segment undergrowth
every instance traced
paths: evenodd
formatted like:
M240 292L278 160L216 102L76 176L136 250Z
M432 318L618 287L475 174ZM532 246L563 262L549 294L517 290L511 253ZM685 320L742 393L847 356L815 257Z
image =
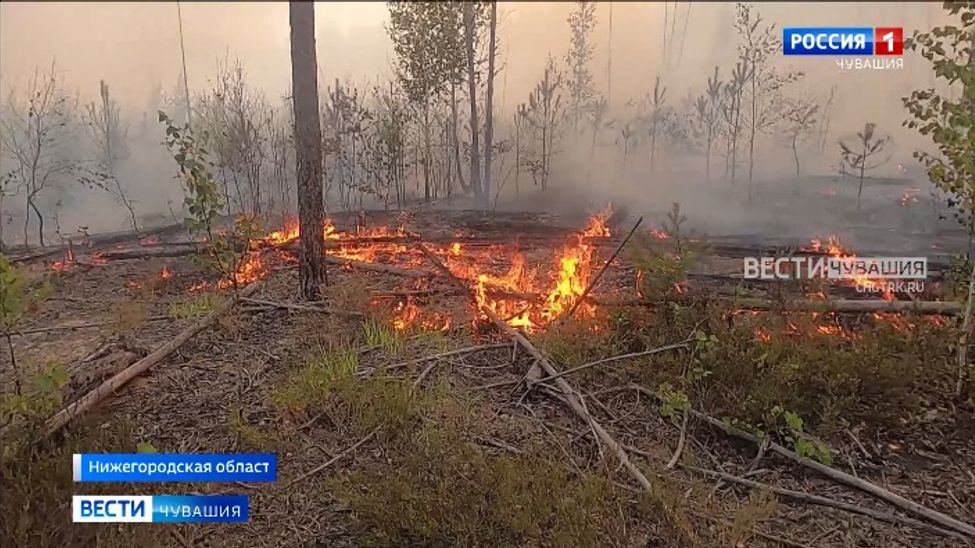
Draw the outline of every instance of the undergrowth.
M818 326L831 325L823 317L813 320L811 313L737 317L718 305L695 304L654 310L631 310L615 325L625 331L615 336L616 340L639 341L644 349L675 342L687 332L695 335L689 351L665 352L646 359L593 368L592 375L604 383L634 382L652 388L668 383L686 393L696 408L722 418L732 418L761 430L782 431L781 411L800 416L807 431L824 437L861 423L869 428L897 430L910 418L946 395L953 371L950 358L950 329L921 318L908 318L904 325L868 320L822 333Z
M193 318L205 316L209 314L223 302L223 297L215 293L204 293L199 295L187 298L169 305L168 312L171 318Z
M77 493L72 475L71 460L74 453L129 452L137 450L130 426L124 421L112 421L110 428L85 428L97 420L82 418L63 439L56 437L37 444L46 419L62 406L61 391L70 379L64 367L47 366L33 371L26 381L23 394L4 394L0 400L0 422L3 426L2 453L0 457L0 496L4 511L0 513L0 546L46 548L52 546L158 546L158 535L137 524L71 525L71 496ZM112 491L93 484L86 489L86 494L108 494Z
M412 396L404 384L361 380L359 386L340 395L348 409L358 411L346 416L360 416L363 399L388 422L393 417L409 416L412 420L401 422L384 440L384 460L368 462L326 482L327 488L353 510L361 537L374 546L513 546L536 545L563 546L630 545L635 537L649 534L648 523L663 524L653 535L662 534L668 545L684 545L691 527L681 512L674 509L678 498L670 496L668 505L660 501L664 488L655 495L631 492L612 483L609 470L576 471L560 460L551 458L552 449L534 442L519 453L492 453L472 441L490 430L489 423L478 417L477 402L456 399L444 386ZM403 402L411 412L404 413Z

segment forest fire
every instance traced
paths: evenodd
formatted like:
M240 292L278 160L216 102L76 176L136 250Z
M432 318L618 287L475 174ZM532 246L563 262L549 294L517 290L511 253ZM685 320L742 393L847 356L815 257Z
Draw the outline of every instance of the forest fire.
M244 285L261 279L267 275L268 271L263 262L259 251L252 251L243 257L232 276L218 281L217 288L224 289L237 285Z
M588 286L592 273L593 245L587 242L587 238L598 237L610 237L611 231L605 223L612 211L607 209L589 218L586 228L570 237L570 242L563 247L555 261L553 277L546 291L536 285L536 273L527 267L525 257L521 252L500 247L493 247L490 255L495 256L499 253L510 255L510 267L504 275L493 275L484 271L484 262L463 253L458 243L452 244L445 253L448 267L456 277L474 282L475 296L479 308L490 310L510 325L531 332L549 323L563 314L575 304ZM516 300L492 298L488 293L489 288L513 294L545 294L544 302L527 302ZM582 316L591 316L595 310L589 303L580 303L578 313Z
M69 246L65 251L61 261L56 261L51 264L51 270L58 272L63 272L75 264L75 258L73 248Z
M911 188L904 191L904 192L898 201L900 205L906 207L918 202L918 196L921 190L917 188Z
M607 224L612 209L608 208L588 218L585 228L571 235L554 260L551 280L546 284L538 284L536 270L529 268L524 252L514 247L502 244L481 248L466 248L459 242L452 242L436 247L434 252L443 258L448 268L455 276L472 284L478 308L489 310L512 326L531 332L544 326L567 312L583 294L591 280L595 247L589 239L611 237L611 230ZM327 218L323 228L323 235L330 244L326 252L329 256L357 261L390 263L399 267L419 265L424 261L423 256L405 244L387 241L367 241L407 237L404 227L392 228L383 225L367 228L357 227L353 233L340 230ZM271 246L288 256L284 246L297 240L300 234L297 222L289 222L283 228L271 232L258 240L263 246L256 246L245 255L235 272L217 283L217 288L224 289L236 284L246 284L265 277L269 271L262 259L262 249ZM450 329L450 318L425 312L414 300L408 298L397 305L392 322L394 329L403 330L415 325L438 330ZM583 317L592 316L596 310L590 303L580 303L576 314ZM504 264L507 270L501 274L492 271L492 265Z
M299 226L297 220L293 220L286 223L285 227L279 230L273 231L263 238L262 242L272 245L283 245L289 243L298 239L299 235Z
M163 280L168 280L172 278L173 278L173 272L169 270L168 266L164 266L160 274L160 278Z
M824 253L830 256L838 258L854 258L858 255L852 251L844 247L837 236L833 235L829 235L825 243L820 238L813 238L809 246L801 249L804 251L810 251L820 253ZM851 279L843 280L847 285L856 287L865 290L882 294L884 299L889 301L896 300L896 296L893 293L883 282L883 280L873 279L866 276L857 276Z

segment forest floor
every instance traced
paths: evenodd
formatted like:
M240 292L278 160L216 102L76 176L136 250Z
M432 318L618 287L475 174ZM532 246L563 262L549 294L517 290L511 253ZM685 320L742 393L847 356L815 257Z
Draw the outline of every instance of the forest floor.
M298 276L287 257L271 260L254 293L159 363L37 447L24 444L51 412L94 388L125 364L163 345L235 292L212 288L217 279L192 256L147 258L75 265L53 275L50 294L30 312L13 340L27 393L37 390L36 409L3 410L4 436L1 546L960 546L974 538L817 472L816 461L967 525L975 522L975 405L953 396L956 328L945 316L740 310L718 282L672 276L666 253L645 251L660 243L646 233L614 261L591 295L593 302L640 298L644 306L583 306L573 318L535 324L525 336L560 369L575 395L565 395L554 380L525 379L536 360L477 312L470 299L441 274L419 283L394 273L330 266L324 311L292 308ZM271 484L72 484L70 455L82 452L133 452L138 447L164 452L276 452L279 480ZM235 493L251 495L248 524L71 524L71 494ZM522 254L539 279L558 278L550 267L562 247L556 236L585 221L525 214L485 216L443 212L404 220L404 225L433 242L468 231L509 241L512 230L527 232ZM595 273L630 227L614 228L610 245L595 246L590 267ZM486 246L482 266L502 278L511 261ZM649 484L642 486L599 430L615 440ZM11 393L13 371L5 354L0 369L3 393ZM430 264L411 259L400 267L436 273ZM706 260L711 273L741 261ZM588 418L573 411L568 401L581 401ZM667 279L662 287L645 279Z

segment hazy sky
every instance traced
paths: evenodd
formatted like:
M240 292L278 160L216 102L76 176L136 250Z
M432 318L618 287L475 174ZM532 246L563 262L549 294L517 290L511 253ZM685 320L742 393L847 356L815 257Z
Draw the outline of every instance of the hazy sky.
M174 91L181 72L177 4L169 2L0 2L0 98L5 99L11 90L20 91L37 68L47 69L53 60L61 72L67 89L85 103L97 99L100 79L107 82L130 122L155 109L158 90ZM627 103L648 93L659 75L667 87L670 106L702 91L716 64L726 79L736 57L735 4L728 2L689 3L685 2L599 2L596 7L597 27L592 36L594 85L601 94L608 94L610 48L612 52L611 118L630 119L634 113ZM276 102L290 86L288 3L189 2L181 4L190 89L197 92L207 89L221 59L228 55L240 58L249 84ZM842 72L831 57L776 58L781 69L803 70L807 75L786 93L824 100L832 85L838 88L830 119L830 140L862 129L866 122L876 122L880 132L892 135L895 162L914 163L910 153L931 143L902 124L906 114L900 99L914 89L932 86L930 64L913 54L905 57L905 70ZM497 138L506 139L515 105L523 101L539 79L549 54L561 63L570 45L566 18L577 5L573 2L500 2L498 35L500 72L496 85ZM322 88L338 78L362 85L390 76L394 58L384 26L389 17L384 2L324 2L316 4L316 32ZM908 36L916 29L926 29L945 20L939 3L904 2L794 3L756 3L756 8L766 21L782 26L902 26ZM142 211L165 211L166 198L178 199L179 186L171 184L172 164L155 142L132 159L133 178ZM760 162L766 175L778 168L791 169L780 133L766 135ZM821 173L835 171L835 146L808 170ZM88 192L82 198L110 203L109 197ZM91 223L83 207L79 207L77 223ZM679 186L683 179L675 177L666 182ZM614 135L607 135L610 150Z
M179 37L175 2L40 2L0 3L0 88L4 92L23 83L36 66L56 61L71 89L77 89L84 101L97 96L99 80L105 79L125 106L144 110L157 83L172 91L180 73ZM610 10L613 14L613 104L646 92L659 73L671 86L671 96L683 97L692 84L697 94L715 62L727 67L734 56L733 3L607 3L597 4L598 27L594 36L596 84L606 93ZM200 90L214 73L217 59L229 54L239 56L252 82L275 98L287 89L290 77L288 3L186 2L182 6L190 88ZM393 55L383 27L388 18L385 4L380 2L323 2L316 5L319 60L326 84L336 77L361 81L388 74ZM549 52L561 59L568 48L569 31L565 19L575 3L500 3L502 23L499 33L502 61L507 69L497 84L508 109L522 100L538 78ZM782 26L843 25L904 26L906 34L935 20L940 11L938 3L779 3L756 4L765 18ZM792 65L835 82L861 98L870 90L869 100L857 105L851 96L842 108L876 117L886 108L899 108L897 97L918 80L917 62L902 73L863 74L839 73L831 59L790 59ZM669 67L663 66L665 16L675 30ZM806 83L828 89L827 82L817 76Z

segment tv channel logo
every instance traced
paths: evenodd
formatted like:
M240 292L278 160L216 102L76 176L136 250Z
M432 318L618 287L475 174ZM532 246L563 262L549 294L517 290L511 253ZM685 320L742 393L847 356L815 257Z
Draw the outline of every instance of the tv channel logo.
M72 499L72 521L76 523L224 523L247 522L249 518L249 501L247 495L167 495L145 496L117 495L75 495Z
M903 56L904 39L903 28L893 27L784 27L783 32L783 55L865 56Z

